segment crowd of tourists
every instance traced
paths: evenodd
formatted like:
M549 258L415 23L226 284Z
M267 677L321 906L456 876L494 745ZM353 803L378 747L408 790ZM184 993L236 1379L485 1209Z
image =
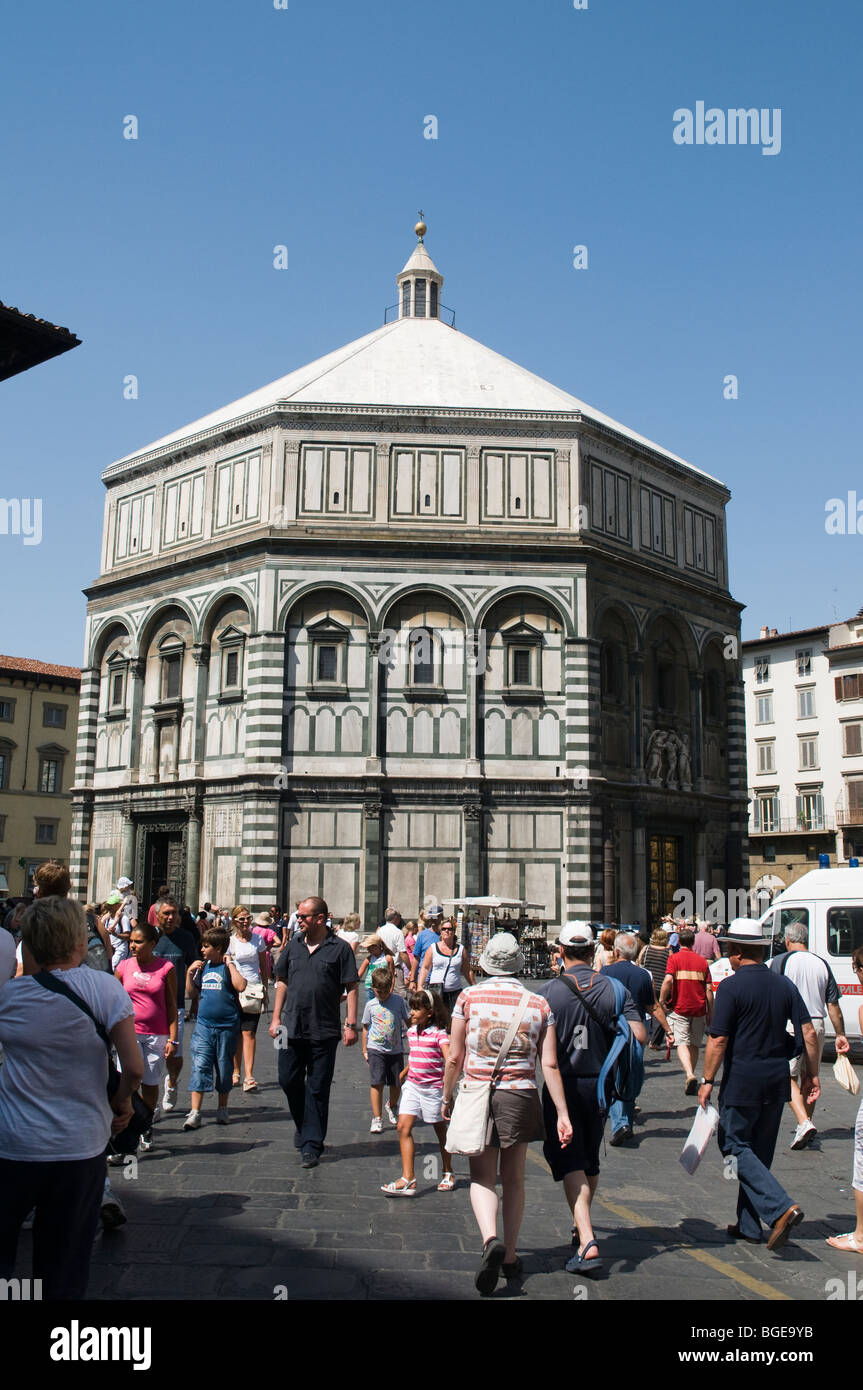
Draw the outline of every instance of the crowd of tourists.
M339 1049L359 1043L368 1073L371 1134L393 1133L402 1170L378 1185L381 1196L398 1201L417 1195L416 1129L431 1126L437 1143L436 1188L445 1195L456 1190L453 1154L466 1156L480 1251L474 1282L481 1295L524 1273L518 1249L524 1211L527 1146L538 1141L554 1181L562 1185L571 1231L566 1271L598 1278L606 1265L591 1222L606 1123L613 1148L632 1144L647 1048L679 1060L683 1095L706 1109L718 1091L720 1151L733 1158L739 1197L728 1237L780 1250L804 1214L770 1170L786 1103L796 1122L790 1148L800 1150L814 1140L825 1017L832 1021L839 1056L850 1052L829 964L809 951L805 926L789 927L783 956L770 960L757 922L739 918L717 934L702 923L666 921L649 935L571 920L558 934L553 978L522 985L525 962L518 940L505 930L491 935L475 969L455 921L434 905L406 922L394 907L364 936L356 913L336 922L319 896L256 914L244 905L183 907L164 886L146 913L140 912L133 881L123 876L101 905L72 900L68 870L52 861L37 869L33 900L14 904L0 928L0 1279L13 1275L21 1228L33 1226L33 1276L42 1279L45 1299L83 1298L95 1232L125 1223L123 1206L111 1186L111 1168L152 1151L159 1122L189 1099L181 1131L194 1131L209 1117L229 1125L234 1088L254 1097L259 1025L266 1012L301 1168L317 1168L326 1147L331 1090ZM854 1135L855 1228L829 1242L847 1253L863 1253L863 1103ZM852 961L863 985L863 950Z

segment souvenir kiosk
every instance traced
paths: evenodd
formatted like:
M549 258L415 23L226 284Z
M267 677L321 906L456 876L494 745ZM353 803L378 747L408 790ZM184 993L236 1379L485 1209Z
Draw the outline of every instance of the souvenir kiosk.
M470 957L474 972L480 974L479 961L491 935L500 932L508 932L518 939L525 958L524 976L528 978L547 978L551 976L552 949L547 940L547 923L540 914L545 913L545 906L523 900L489 896L476 896L457 899L443 899L443 906L455 914L460 939Z

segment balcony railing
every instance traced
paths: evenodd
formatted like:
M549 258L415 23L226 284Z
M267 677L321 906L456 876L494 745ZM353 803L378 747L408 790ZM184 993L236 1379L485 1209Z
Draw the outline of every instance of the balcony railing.
M836 816L837 827L863 827L863 807L859 808L843 808L837 809Z
M753 823L750 828L750 835L805 834L832 832L835 828L832 817L828 815L807 818L777 817L767 824L761 823L757 824ZM849 823L863 825L863 812L858 812L858 820ZM839 819L839 825L844 823Z

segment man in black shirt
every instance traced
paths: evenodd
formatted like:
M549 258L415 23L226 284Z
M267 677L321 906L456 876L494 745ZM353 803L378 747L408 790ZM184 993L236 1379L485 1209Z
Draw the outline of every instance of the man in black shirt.
M165 1112L174 1111L176 1104L177 1081L183 1067L183 1044L186 972L188 968L198 957L194 939L190 933L179 926L180 910L175 898L166 897L159 904L157 912L157 923L160 933L160 939L154 950L154 956L170 959L174 966L177 985L178 1043L172 1055L167 1061L162 1107Z
M805 1048L812 1079L811 1099L816 1100L820 1094L818 1044L808 1011L799 991L789 979L768 969L763 960L771 938L762 938L759 923L749 919L735 919L719 939L729 945L729 959L734 974L718 984L698 1102L706 1108L711 1098L716 1071L724 1063L719 1099L719 1148L726 1160L727 1175L739 1179L737 1222L726 1229L732 1238L761 1244L762 1222L771 1228L766 1247L774 1251L784 1245L791 1229L804 1215L770 1171L784 1105L790 1098L789 1053L799 1054ZM787 1032L788 1022L793 1025L793 1036Z
M300 930L281 953L275 972L277 983L270 1033L279 1046L278 1075L296 1127L295 1146L301 1151L303 1168L317 1167L327 1131L329 1096L340 1037L346 1047L358 1041L357 1009L358 977L352 946L327 929L328 906L321 898L313 897L298 904L297 916ZM347 990L346 1020L342 1027L340 1019L340 999ZM284 1010L285 1024L280 1021Z
M560 980L537 986L537 992L545 995L554 1013L559 1067L573 1130L572 1142L562 1149L557 1138L557 1116L546 1089L542 1095L547 1134L543 1150L555 1181L562 1181L573 1220L572 1239L573 1255L566 1265L567 1272L593 1275L603 1267L593 1233L590 1208L598 1184L599 1156L603 1127L597 1092L597 1080L612 1042L616 1016L615 993L611 980L592 971L592 960L595 946L592 927L586 922L567 922L559 938L565 970ZM642 1014L627 989L623 1012L633 1033L642 1046L647 1037ZM592 1013L585 1006L579 995L588 996ZM572 980L575 990L564 981L564 976Z

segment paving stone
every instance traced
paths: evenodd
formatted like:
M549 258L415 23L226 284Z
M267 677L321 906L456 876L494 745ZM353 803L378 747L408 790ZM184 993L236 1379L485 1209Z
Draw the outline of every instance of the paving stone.
M255 1072L267 1093L232 1097L233 1126L221 1133L207 1115L201 1131L182 1133L183 1110L158 1126L156 1149L139 1163L138 1178L128 1183L117 1169L112 1182L130 1217L127 1227L96 1239L89 1296L138 1302L152 1298L274 1301L273 1288L284 1283L290 1300L468 1300L517 1309L539 1301L573 1302L576 1286L587 1288L587 1303L639 1299L735 1301L764 1306L761 1296L686 1252L706 1250L734 1273L751 1276L797 1300L824 1299L826 1280L853 1271L863 1279L863 1258L843 1256L825 1244L826 1234L848 1229L854 1213L850 1177L853 1125L858 1102L835 1087L825 1067L825 1095L816 1112L822 1149L790 1153L793 1119L785 1117L773 1171L808 1214L781 1255L728 1243L724 1227L734 1216L736 1185L723 1180L719 1150L712 1145L695 1175L688 1177L677 1160L695 1110L675 1065L650 1058L636 1145L604 1151L594 1223L607 1271L601 1280L565 1274L570 1222L561 1185L553 1183L538 1144L532 1145L527 1166L525 1216L518 1245L526 1267L524 1282L500 1283L493 1297L481 1301L472 1284L481 1244L470 1206L468 1163L456 1157L457 1191L440 1195L424 1173L424 1160L438 1155L430 1129L416 1129L418 1196L389 1202L378 1189L401 1170L397 1142L392 1130L369 1136L368 1071L357 1049L339 1051L327 1150L318 1169L301 1170L285 1101L275 1083L276 1051L260 1047ZM20 1263L29 1261L30 1241L22 1238Z
M186 1266L172 1263L160 1268L150 1264L128 1267L116 1287L119 1294L133 1293L139 1297L146 1296L162 1299L180 1296L195 1298L215 1292L222 1277L222 1269L210 1265Z

